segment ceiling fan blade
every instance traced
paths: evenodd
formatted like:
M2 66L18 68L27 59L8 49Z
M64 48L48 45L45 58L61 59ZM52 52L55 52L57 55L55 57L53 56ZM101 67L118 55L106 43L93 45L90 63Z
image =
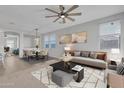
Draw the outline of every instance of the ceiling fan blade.
M75 9L79 7L79 5L73 5L72 7L68 9L65 13L68 13Z
M48 8L46 8L44 9L57 14L59 13L55 11Z
M61 18L59 17L52 22L55 22Z
M59 5L59 8L62 13L63 13L63 5Z
M47 18L54 17L58 17L58 15L54 15L50 16L44 16Z
M72 21L74 21L76 20L72 18L67 16L66 18Z
M66 22L65 18L62 18L64 24L65 22L66 24Z
M71 13L69 14L67 15L69 16L79 16L83 13Z

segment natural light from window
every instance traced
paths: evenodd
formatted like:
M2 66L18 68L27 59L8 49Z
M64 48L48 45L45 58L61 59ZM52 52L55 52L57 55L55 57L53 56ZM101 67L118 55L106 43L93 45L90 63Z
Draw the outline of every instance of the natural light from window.
M120 49L120 42L121 28L120 20L115 21L106 23L100 24L100 49L103 50L110 50L111 51L113 49Z
M56 46L56 36L53 32L53 34L45 35L44 38L44 48L55 48Z

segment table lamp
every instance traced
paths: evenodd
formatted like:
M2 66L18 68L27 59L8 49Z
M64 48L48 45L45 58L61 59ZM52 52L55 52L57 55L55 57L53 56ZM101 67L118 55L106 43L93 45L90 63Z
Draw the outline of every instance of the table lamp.
M68 46L64 47L65 51L70 51L71 50L70 47L66 47Z
M67 47L64 47L65 53L65 55L67 55L71 49L69 46L65 46Z

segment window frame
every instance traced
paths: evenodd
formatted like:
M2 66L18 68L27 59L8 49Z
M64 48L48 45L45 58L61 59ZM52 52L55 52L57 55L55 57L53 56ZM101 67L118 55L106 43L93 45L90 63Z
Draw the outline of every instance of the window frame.
M10 47L10 49L18 48L17 47L17 43L16 45L17 42L13 39L7 39L6 42L6 46ZM10 42L9 43L9 41L10 41ZM11 43L11 41L12 41L12 42Z
M56 48L57 43L56 43L56 34L55 33L52 33L48 35L48 34L44 35L44 48ZM45 36L48 36L48 41L47 40L45 40ZM54 36L54 40L51 39L52 36ZM52 47L52 44L55 44L55 47ZM46 47L46 44L48 44L48 47ZM53 42L55 42L53 43ZM47 43L46 43L47 42Z
M113 48L110 49L104 48L105 49L101 48L101 38L104 36L117 35L118 34L119 38L117 39L119 39L118 42L119 40L118 46L117 50L118 48L120 51L121 47L121 22L120 20L114 20L112 21L106 22L99 24L99 49L105 51L109 51ZM101 28L100 30L100 25L108 23L117 22L115 21L119 21L120 23L120 33L116 33L114 34L102 35L100 34L101 30L100 32Z

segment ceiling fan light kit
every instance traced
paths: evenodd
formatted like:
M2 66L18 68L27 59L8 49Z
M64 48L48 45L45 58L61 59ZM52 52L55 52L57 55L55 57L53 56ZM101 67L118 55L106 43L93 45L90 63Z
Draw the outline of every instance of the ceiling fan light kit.
M57 17L53 22L55 22L59 20L60 19L62 19L62 22L65 23L66 23L66 19L67 19L73 22L74 21L76 20L71 17L72 16L79 16L82 14L80 13L71 13L73 10L79 7L78 5L74 5L68 9L68 10L64 12L65 8L63 5L59 5L59 8L60 12L58 12L54 10L47 8L44 9L48 11L49 11L56 14L57 15L45 16L46 18Z

